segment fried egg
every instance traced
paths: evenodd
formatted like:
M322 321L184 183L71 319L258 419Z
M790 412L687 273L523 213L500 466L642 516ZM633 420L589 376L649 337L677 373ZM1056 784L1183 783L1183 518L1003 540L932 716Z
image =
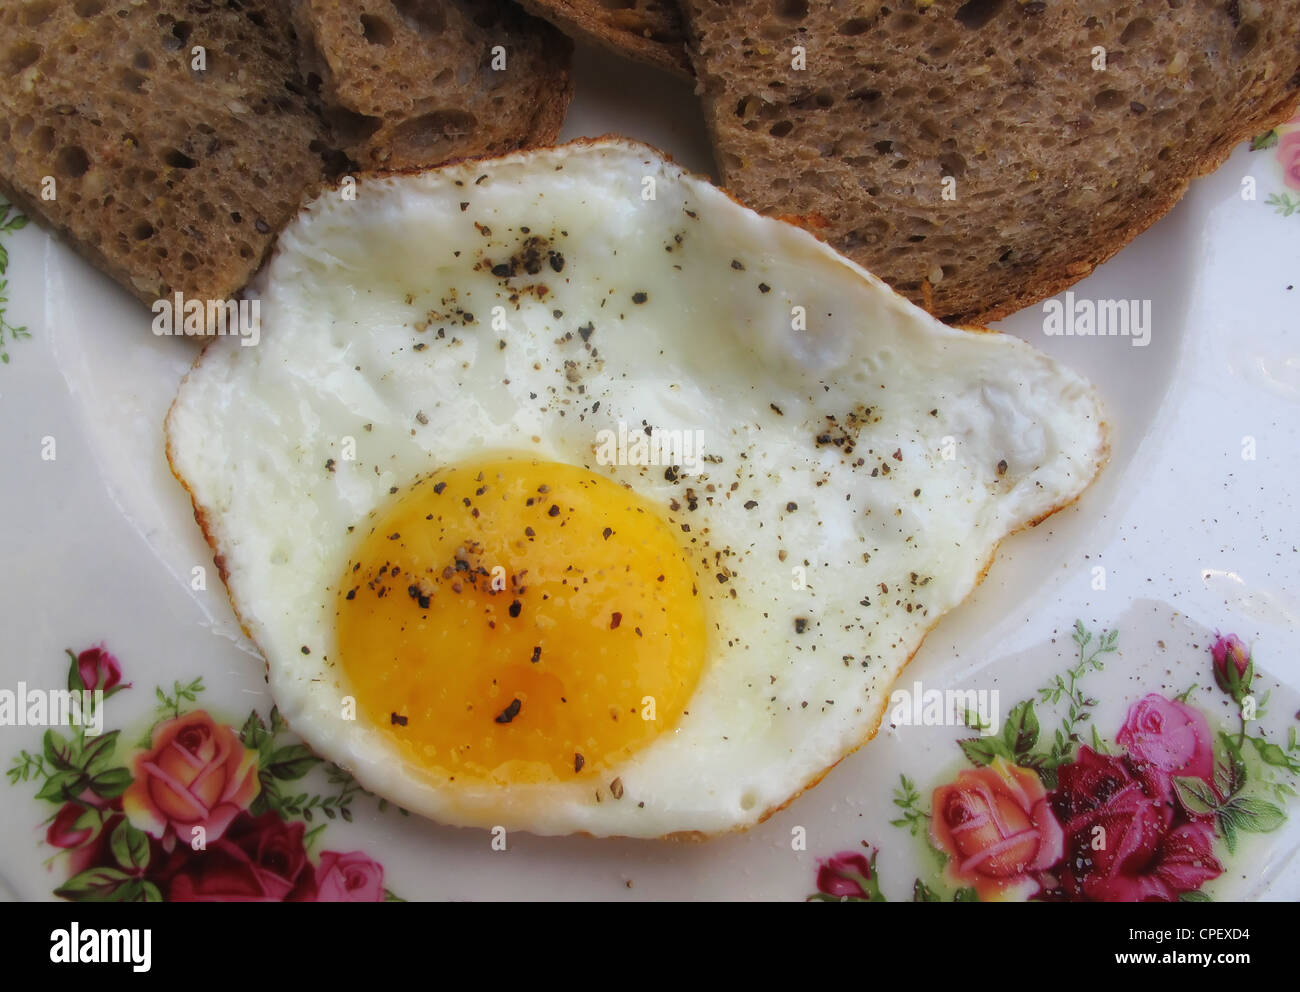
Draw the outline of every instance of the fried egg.
M803 230L753 212L641 144L606 138L393 177L370 177L321 195L289 226L255 287L263 325L258 345L213 341L184 381L167 420L168 459L189 493L245 630L262 651L279 711L318 753L350 770L368 790L443 823L554 834L697 837L753 825L791 800L877 731L893 681L937 620L973 590L1002 538L1075 500L1099 471L1108 450L1100 404L1088 382L1019 339L947 328Z

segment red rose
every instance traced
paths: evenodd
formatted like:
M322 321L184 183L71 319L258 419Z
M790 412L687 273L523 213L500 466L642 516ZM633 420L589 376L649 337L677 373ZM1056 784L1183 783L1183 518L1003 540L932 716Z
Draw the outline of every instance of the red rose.
M818 859L817 889L822 893L839 898L870 899L870 883L872 876L869 860L865 855L852 851L844 851L826 859Z
M122 675L119 661L100 644L83 651L77 656L76 663L81 682L86 690L100 689L107 693L120 684Z
M935 789L932 800L931 837L934 845L951 857L945 872L957 885L974 886L981 900L1028 898L1040 890L1038 874L1052 867L1063 854L1063 833L1047 800L1047 794L1037 774L996 757L989 766L961 772L954 783Z
M69 801L62 806L47 829L46 842L53 846L66 849L79 847L91 839L102 822L97 811L90 810L78 803Z
M369 902L384 901L383 867L361 852L344 853L325 851L321 855L317 871L317 902Z
M70 802L60 808L47 830L46 839L48 844L68 851L68 878L72 877L92 867L117 866L109 844L113 832L124 818L121 812L113 805L96 808L84 802Z
M202 710L186 714L160 725L153 733L153 749L136 758L134 779L122 797L127 816L139 828L161 839L170 827L184 845L193 842L196 827L203 827L208 845L220 837L234 817L246 809L260 791L256 752L245 748L231 728L217 723Z
M1199 777L1208 783L1212 781L1214 764L1211 733L1205 717L1200 711L1178 701L1168 699L1158 694L1150 694L1131 706L1124 726L1115 739L1137 763L1148 765L1166 775Z
M1175 808L1167 775L1151 765L1140 765L1123 757L1098 754L1087 747L1081 747L1076 761L1058 769L1058 788L1051 798L1066 834L1066 854L1060 877L1061 894L1072 900L1105 901L1171 901L1222 873L1222 867L1212 854L1213 828L1205 823L1189 823L1173 828Z
M1226 636L1219 635L1211 649L1215 682L1218 687L1238 702L1250 691L1250 683L1253 677L1253 666L1249 649L1234 633Z
M257 901L265 902L312 901L316 896L316 876L303 843L305 828L302 822L286 823L275 812L268 812L255 819L246 813L239 815L228 827L220 839L197 851L180 842L157 870L150 870L148 877L164 891L168 900L181 902L196 901L218 902Z

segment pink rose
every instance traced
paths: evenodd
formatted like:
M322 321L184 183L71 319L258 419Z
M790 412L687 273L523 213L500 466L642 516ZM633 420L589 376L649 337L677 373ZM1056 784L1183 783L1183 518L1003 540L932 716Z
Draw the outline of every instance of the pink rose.
M382 866L361 852L344 853L325 851L321 855L317 871L317 902L379 902L385 899Z
M931 837L936 847L951 856L946 871L955 883L974 886L981 900L1028 898L1040 890L1038 874L1052 867L1063 855L1063 832L1049 804L1047 794L1037 773L1013 765L999 757L986 767L961 772L954 783L935 789L932 801Z
M1213 756L1211 732L1204 715L1186 704L1150 693L1131 707L1124 726L1115 739L1137 763L1147 765L1167 775L1197 777L1209 783L1213 778Z
M116 658L100 644L81 652L75 660L81 681L85 689L90 690L100 689L107 693L120 684L122 675L120 665Z
M1283 168L1285 183L1293 189L1300 190L1300 131L1294 131L1281 136L1277 150L1277 157Z
M869 859L861 853L845 850L827 859L819 859L817 886L819 892L838 898L870 899L870 883L872 876Z
M217 723L202 710L184 714L157 727L153 734L153 749L136 758L134 780L123 795L123 808L134 825L160 839L171 828L186 845L192 841L195 828L202 827L208 844L221 837L232 820L249 806L260 791L256 752L245 748L231 728Z

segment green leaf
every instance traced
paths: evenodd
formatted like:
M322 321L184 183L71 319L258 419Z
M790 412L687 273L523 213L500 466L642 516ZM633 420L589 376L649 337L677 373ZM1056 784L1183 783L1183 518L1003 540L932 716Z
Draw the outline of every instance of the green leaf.
M1265 764L1276 767L1283 767L1295 772L1300 772L1300 767L1286 753L1281 747L1268 741L1261 737L1247 737L1254 747L1260 758Z
M1265 150L1279 145L1279 135L1276 129L1274 129L1257 136L1250 142L1250 151L1256 151Z
M161 893L157 885L152 882L144 881L141 886L141 892L142 898L137 901L152 902L160 902L164 901Z
M100 772L90 779L89 786L94 793L103 798L114 798L124 793L134 778L128 769L120 767Z
M250 749L257 749L265 735L264 725L257 711L251 711L239 733L239 737L242 743Z
M70 650L66 650L69 660L69 665L67 679L67 688L71 691L80 692L85 690L85 685L81 675L76 655Z
M5 229L8 231L15 231L23 229L29 222L29 218L25 215L21 214L17 214L9 221Z
M1282 215L1287 217L1291 216L1300 210L1300 200L1293 201L1289 194L1272 194L1266 199L1267 204L1276 208Z
M1263 800L1240 797L1232 802L1229 808L1236 814L1234 826L1243 831L1258 833L1270 832L1279 828L1286 821L1286 813L1280 808Z
M913 898L912 902L941 902L940 897L935 893L918 878L914 881Z
M1237 843L1237 829L1234 814L1221 811L1218 816L1216 821L1230 855L1235 854Z
M120 892L125 884L132 881L132 877L117 869L104 867L94 867L82 872L70 879L62 886L54 890L55 895L72 901L105 902L121 901Z
M89 773L93 775L105 770L108 763L113 757L120 731L116 730L93 738L84 747L81 758L81 765Z
M1091 641L1092 635L1086 628L1081 619L1076 619L1073 637L1074 641L1081 649Z
M143 869L148 865L150 858L150 849L147 835L132 825L129 820L123 819L114 830L110 838L110 848L117 863L125 869Z
M1173 779L1176 794L1186 810L1194 816L1204 815L1219 809L1219 801L1212 788L1200 778L1179 776Z
M1179 899L1184 902L1213 902L1214 900L1206 894L1198 890L1193 890L1180 894Z
M273 706L270 717L271 734L276 735L287 730L288 725L281 715L277 707Z
M309 852L320 834L325 828L325 823L306 831L303 836L303 845Z
M1178 701L1186 703L1192 693L1198 687L1198 683L1192 683L1188 688L1174 697ZM1231 671L1235 672L1235 667L1229 666Z
M954 894L952 902L979 902L978 892L972 887L968 887L957 890Z
M296 780L307 774L320 760L303 744L294 744L275 751L267 765L268 770L278 779L287 780Z
M1032 700L1025 700L1014 706L1007 718L1002 737L1007 749L1014 758L1018 758L1032 751L1038 740L1040 728Z
M46 730L43 740L43 750L44 756L51 766L61 771L80 769L81 761L75 745L52 728Z
M396 895L389 889L385 888L384 893L384 902L405 902L408 901ZM832 897L829 901L835 901ZM821 902L825 900L817 900Z
M1215 784L1221 795L1229 798L1241 791L1247 781L1247 768L1243 757L1240 742L1233 736L1220 730L1217 737L1215 751Z
M1097 754L1110 754L1109 748L1101 738L1096 723L1091 726L1092 748Z
M88 780L87 776L76 770L70 770L51 774L35 798L53 802L64 802L80 794L86 787Z
M1003 738L991 737L993 738L975 738L959 740L959 743L967 759L976 766L984 766L990 764L995 757L1002 757L1008 760L1013 760Z

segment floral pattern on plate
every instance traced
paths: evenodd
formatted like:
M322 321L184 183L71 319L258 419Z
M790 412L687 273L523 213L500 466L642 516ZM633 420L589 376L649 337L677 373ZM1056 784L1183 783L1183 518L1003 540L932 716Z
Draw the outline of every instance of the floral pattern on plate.
M1290 192L1286 191L1270 194L1266 202L1282 215L1287 217L1300 213L1300 113L1292 119L1276 128L1257 136L1250 145L1252 151L1273 150L1277 163L1281 166L1284 182Z
M157 687L156 720L123 756L121 730L87 734L88 719L69 723L69 734L48 728L39 753L21 752L8 771L11 785L38 784L36 798L58 807L45 822L45 843L56 850L47 863L66 876L53 893L70 901L397 901L383 886L383 865L361 851L322 850L313 860L311 852L327 824L308 825L317 817L351 821L354 798L368 794L342 769L323 762L292 736L275 708L266 722L254 710L238 730L193 705L204 690L200 677L187 684L175 682L170 693ZM67 690L91 693L97 707L126 688L118 660L101 645L68 655ZM294 792L296 783L321 764L334 793Z
M1079 662L1011 710L1000 733L960 741L968 767L932 791L928 810L910 778L903 776L892 800L902 813L892 824L924 841L938 866L931 877L914 880L913 901L1043 900L1048 901L1205 901L1203 886L1225 872L1224 859L1236 855L1242 833L1268 833L1281 827L1300 772L1300 742L1293 722L1283 747L1257 727L1269 698L1251 693L1255 674L1250 650L1234 635L1219 636L1209 650L1213 688L1193 686L1173 698L1152 692L1133 702L1111 743L1092 725L1087 744L1081 731L1096 703L1082 688L1087 675L1104 668L1104 656L1116 651L1117 631L1094 636L1079 622L1073 631ZM814 901L883 901L877 869L878 852L864 842L868 852L844 851L818 861ZM1223 693L1233 702L1236 725L1213 729L1203 709L1189 701L1199 693L1202 697ZM1048 741L1040 723L1039 706L1059 713L1059 726ZM968 714L968 727L988 730Z

